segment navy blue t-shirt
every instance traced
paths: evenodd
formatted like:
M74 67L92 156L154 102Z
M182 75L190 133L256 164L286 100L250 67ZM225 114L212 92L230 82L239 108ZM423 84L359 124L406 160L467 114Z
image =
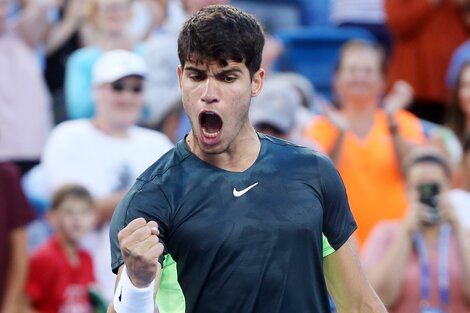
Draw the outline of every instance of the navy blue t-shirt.
M323 234L327 239L332 248L336 250L342 246L356 228L341 178L331 161L323 155L310 149L271 137L260 134L261 148L258 158L252 166L243 172L231 172L216 167L201 160L192 153L183 140L142 174L117 208L111 223L112 268L115 272L123 263L117 237L118 232L134 219L140 217L158 222L160 239L177 264L178 280L185 296L187 313L224 313L241 312L245 313L330 312L328 297L323 271Z

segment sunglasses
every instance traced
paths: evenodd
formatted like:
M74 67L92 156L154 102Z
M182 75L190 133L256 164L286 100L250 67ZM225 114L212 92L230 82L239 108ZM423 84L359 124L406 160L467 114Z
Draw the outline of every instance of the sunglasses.
M110 84L113 91L120 93L124 91L125 90L130 91L136 94L139 93L141 93L143 88L142 84L130 85L126 86L123 82L117 81Z

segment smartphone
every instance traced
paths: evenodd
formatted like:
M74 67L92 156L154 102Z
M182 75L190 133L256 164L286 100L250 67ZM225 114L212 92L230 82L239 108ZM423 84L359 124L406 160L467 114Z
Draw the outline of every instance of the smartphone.
M420 202L424 204L429 208L429 212L431 215L430 225L431 223L433 225L439 223L440 219L438 208L438 197L440 190L439 184L435 183L426 183L418 186L419 193L420 197Z

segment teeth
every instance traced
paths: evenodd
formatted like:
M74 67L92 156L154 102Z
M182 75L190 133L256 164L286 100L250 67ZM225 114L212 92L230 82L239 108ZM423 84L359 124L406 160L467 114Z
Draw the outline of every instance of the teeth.
M217 137L217 135L221 132L219 131L218 131L214 133L207 132L203 127L202 129L202 133L203 131L204 136L211 138L213 138Z

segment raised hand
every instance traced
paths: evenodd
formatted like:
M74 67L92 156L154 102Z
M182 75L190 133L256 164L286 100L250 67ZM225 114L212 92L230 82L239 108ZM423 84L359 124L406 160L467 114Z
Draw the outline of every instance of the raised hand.
M148 222L143 218L137 218L132 221L124 228L118 234L119 243L129 278L135 287L143 288L148 286L155 278L158 267L158 259L162 254L164 248L158 237L159 234L157 222L153 221Z
M384 109L387 114L391 115L409 106L413 99L413 90L412 86L405 81L401 80L395 82L393 86L391 91L384 97L383 104Z
M333 105L329 104L326 99L322 98L321 97L318 101L320 107L324 115L335 127L344 132L349 130L350 128L350 123L346 116L340 111L333 107Z

